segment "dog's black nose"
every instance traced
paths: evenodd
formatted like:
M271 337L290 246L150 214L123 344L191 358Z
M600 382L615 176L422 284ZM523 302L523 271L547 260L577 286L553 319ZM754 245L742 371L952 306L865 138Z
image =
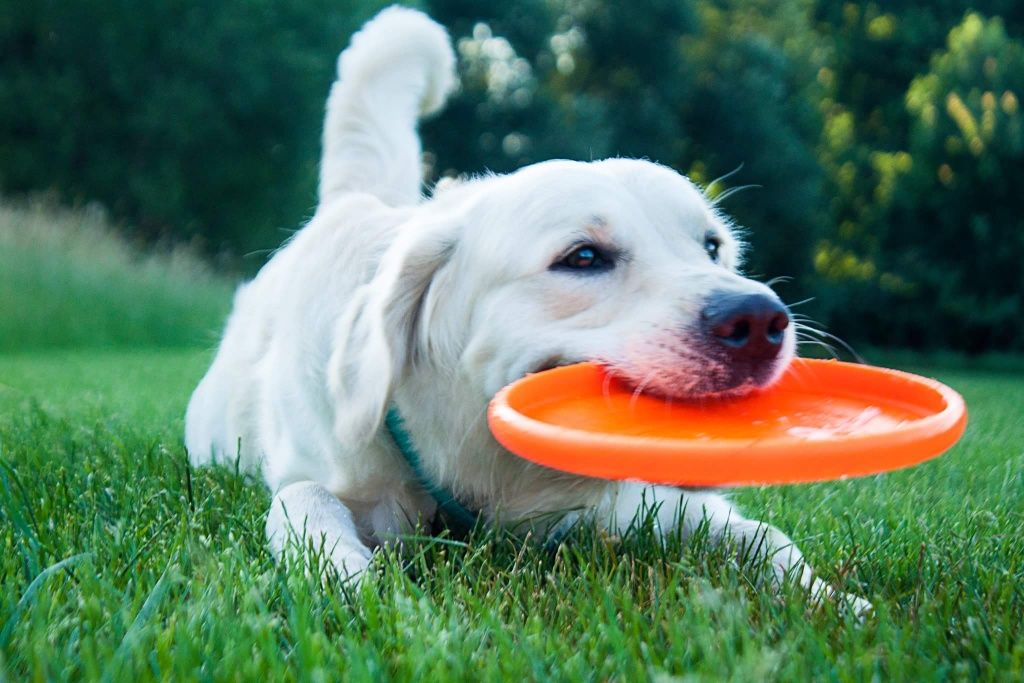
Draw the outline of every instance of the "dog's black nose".
M760 361L769 360L776 357L781 348L789 321L786 307L775 297L764 294L715 293L710 297L702 315L705 332L713 342L726 350L736 360Z

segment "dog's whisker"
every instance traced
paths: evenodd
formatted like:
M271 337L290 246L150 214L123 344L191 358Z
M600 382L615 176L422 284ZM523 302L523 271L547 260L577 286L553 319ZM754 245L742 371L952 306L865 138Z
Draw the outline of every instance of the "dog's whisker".
M764 282L765 286L772 287L777 284L784 283L792 282L793 278L790 276L781 276L776 276Z
M602 386L602 395L605 400L606 404L610 401L610 389L613 378L612 374L606 371L603 379Z
M834 341L839 344L854 358L857 363L863 364L867 364L867 362L851 345L841 338L833 334L823 330L820 330L821 334L825 337Z
M730 188L716 196L713 201L713 205L717 206L734 195L746 190L753 189L759 189L764 186L757 184L749 184Z
M793 322L794 328L798 335L807 333L822 336L823 331L809 324L794 320Z
M825 343L825 337L821 336L821 332L817 330L807 329L797 331L797 340L801 341L819 343Z
M812 328L796 328L795 332L797 341L818 342L824 342L825 338L822 334L820 330L816 330Z
M805 339L797 341L798 346L812 346L819 347L827 351L830 356L836 359L840 358L838 353L834 347L824 342L816 340Z
M794 320L798 333L803 332L814 334L837 343L848 353L854 358L857 363L867 364L867 362L853 347L840 337L821 329L813 327L799 320ZM836 358L839 358L838 353L835 353L835 349L829 345L829 348L833 350Z
M807 326L798 325L796 328L796 339L798 344L805 345L815 345L827 349L834 357L839 358L834 347L826 342L827 337L823 331Z
M809 297L802 300L795 302L787 304L787 307L791 309L795 307L807 304L814 301L816 297Z
M824 331L817 322L803 316L795 315L791 317L791 319L795 327L795 329L815 333L824 333Z
M714 179L706 186L704 191L706 196L710 195L712 188L734 176L744 168L744 162L742 162L732 170Z
M649 383L657 377L658 371L655 370L648 373L637 387L633 390L629 404L630 411L632 412L635 408L636 403L643 391Z

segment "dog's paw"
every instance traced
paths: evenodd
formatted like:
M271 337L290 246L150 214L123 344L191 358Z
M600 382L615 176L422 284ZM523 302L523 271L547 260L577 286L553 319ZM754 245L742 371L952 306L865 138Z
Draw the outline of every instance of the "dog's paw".
M356 584L365 576L373 557L373 553L364 547L357 547L347 546L342 548L337 547L329 553L330 564L339 579L347 583Z
M867 600L851 593L846 593L838 590L829 584L816 579L811 590L812 604L818 607L822 606L825 602L830 602L836 605L841 613L849 614L863 623L874 611L873 605Z
M847 612L863 623L872 614L874 610L872 603L865 599L850 593L837 592L833 599L839 604L841 609Z

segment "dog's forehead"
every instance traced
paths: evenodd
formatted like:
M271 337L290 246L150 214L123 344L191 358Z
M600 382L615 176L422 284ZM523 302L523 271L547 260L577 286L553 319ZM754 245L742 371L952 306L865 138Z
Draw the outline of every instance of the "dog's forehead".
M537 237L578 232L583 229L601 233L610 238L625 238L635 233L638 223L673 242L683 236L699 237L710 229L724 229L712 208L697 188L684 177L668 169L646 161L617 159L595 162L549 161L527 167L507 177L500 190L502 210L518 224L520 236L527 237L534 230Z
M628 159L609 159L594 164L618 180L638 201L657 224L689 229L698 234L703 234L707 229L718 227L719 219L701 191L686 177L666 167L648 161Z

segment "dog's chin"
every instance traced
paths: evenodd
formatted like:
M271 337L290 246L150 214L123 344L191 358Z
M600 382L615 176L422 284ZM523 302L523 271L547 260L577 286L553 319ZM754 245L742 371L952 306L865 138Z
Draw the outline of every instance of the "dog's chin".
M706 389L702 388L660 397L662 398L680 401L698 402L725 401L740 399L759 393L770 387L771 383L759 383L749 380L739 384L722 388L713 387Z
M727 401L745 398L767 390L778 381L788 366L790 359L778 358L773 361L750 368L731 367L720 363L710 362L696 366L673 367L649 371L639 376L624 372L612 365L605 364L605 369L629 388L665 400L687 402Z
M728 367L719 362L710 361L698 368L678 367L651 370L638 377L613 363L603 359L594 358L589 361L597 364L631 390L640 389L642 393L665 400L691 402L726 401L744 398L764 391L777 382L789 364L789 358L779 358L752 368ZM584 359L552 357L530 368L527 372L532 374L584 362Z

